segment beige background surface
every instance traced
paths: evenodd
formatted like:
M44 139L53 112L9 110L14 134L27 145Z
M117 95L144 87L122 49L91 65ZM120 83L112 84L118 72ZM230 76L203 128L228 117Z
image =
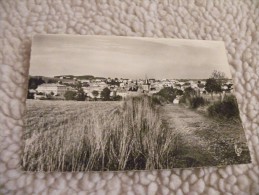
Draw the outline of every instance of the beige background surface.
M43 1L35 0L0 0L0 22L1 50L0 57L1 61L0 70L0 136L1 140L0 161L0 194L136 194L259 194L259 141L258 137L259 123L259 2L234 0L220 1L213 0L167 1L150 0L140 1L98 0L94 1L68 0ZM110 173L22 173L18 167L21 142L21 135L23 128L22 116L25 108L26 84L26 78L29 66L30 48L32 36L38 33L67 34L86 34L161 37L216 40L221 40L225 42L232 74L236 85L236 93L241 111L241 115L252 156L253 163L249 165L239 165L220 168L206 168L165 171Z

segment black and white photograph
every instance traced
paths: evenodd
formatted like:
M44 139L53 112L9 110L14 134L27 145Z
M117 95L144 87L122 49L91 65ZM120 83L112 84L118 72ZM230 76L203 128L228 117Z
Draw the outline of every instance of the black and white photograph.
M235 94L235 89L231 74L224 43L220 41L190 40L179 39L106 36L53 35L35 35L32 44L26 107L26 114L24 118L26 127L23 134L23 148L21 160L21 166L24 171L117 171L185 168L211 166L221 166L250 163L251 160Z

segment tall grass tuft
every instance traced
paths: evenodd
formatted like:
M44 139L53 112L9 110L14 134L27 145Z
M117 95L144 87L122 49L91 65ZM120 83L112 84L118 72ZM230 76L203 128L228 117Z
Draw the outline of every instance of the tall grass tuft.
M240 121L238 105L237 101L235 97L236 96L231 95L230 96L226 96L224 100L222 102L220 101L215 102L214 104L209 107L208 108L208 112L209 116L218 118L223 119L236 119L239 121Z
M25 141L21 164L24 170L29 171L86 171L91 170L95 171L118 170L129 170L173 168L173 162L174 154L176 147L176 139L177 135L167 128L159 116L158 105L147 96L129 98L124 101L122 106L116 106L106 111L97 110L98 105L89 109L81 109L76 113L70 112L59 117L57 121L53 119L52 123L46 123L43 119L37 123L42 126L44 130L30 132L24 136ZM58 107L57 102L54 106Z
M205 99L202 97L198 97L200 96L196 97L191 97L190 100L190 106L192 109L196 109L201 106L204 106L205 104Z

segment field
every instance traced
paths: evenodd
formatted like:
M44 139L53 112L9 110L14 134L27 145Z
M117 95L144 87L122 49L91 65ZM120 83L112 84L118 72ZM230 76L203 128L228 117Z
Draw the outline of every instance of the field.
M176 167L209 166L243 163L251 162L246 144L245 136L241 124L234 124L221 122L210 119L203 115L184 107L177 105L168 104L164 105L156 105L149 97L137 97L130 98L122 102L99 102L53 101L27 100L27 114L25 120L27 128L24 134L24 146L21 163L24 170L29 171L102 171L133 170L156 169L170 169ZM242 149L241 155L236 155L236 146Z
M91 102L47 101L28 101L27 117L26 118L27 128L24 137L25 142L22 160L22 166L24 170L37 171L81 171L94 170L98 171L103 170L128 170L164 168L171 168L175 142L175 134L164 127L156 108L152 105L148 98L133 98L124 102Z

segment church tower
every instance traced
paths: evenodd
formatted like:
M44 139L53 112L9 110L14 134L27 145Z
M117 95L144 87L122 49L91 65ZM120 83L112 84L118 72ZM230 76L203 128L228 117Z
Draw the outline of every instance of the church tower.
M150 91L150 87L151 85L148 78L147 79L147 75L144 82L145 83L141 86L143 87L143 91L147 93Z

